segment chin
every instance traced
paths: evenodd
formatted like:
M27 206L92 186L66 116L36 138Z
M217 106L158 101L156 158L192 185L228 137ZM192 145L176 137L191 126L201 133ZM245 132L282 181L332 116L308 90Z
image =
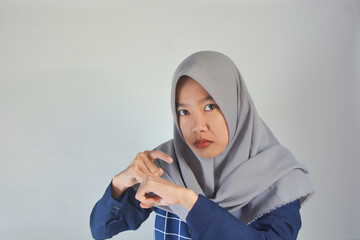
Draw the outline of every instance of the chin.
M193 151L196 155L197 156L200 158L208 159L213 158L219 155L220 154L218 154L208 151L204 150L206 151L199 151L197 148L194 152L194 149Z

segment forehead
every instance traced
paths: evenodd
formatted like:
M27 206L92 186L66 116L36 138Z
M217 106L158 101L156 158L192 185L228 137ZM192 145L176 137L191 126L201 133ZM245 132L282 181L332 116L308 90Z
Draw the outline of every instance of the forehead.
M178 80L176 88L176 101L190 100L200 98L207 97L211 95L200 85L200 84L190 77L186 76L183 76Z

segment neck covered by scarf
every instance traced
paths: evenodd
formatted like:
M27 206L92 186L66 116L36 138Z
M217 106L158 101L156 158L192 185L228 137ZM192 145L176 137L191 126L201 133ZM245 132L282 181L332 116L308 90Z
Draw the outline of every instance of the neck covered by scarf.
M297 199L302 203L311 196L314 191L314 187L308 177L308 171L303 165L296 161L293 155L288 149L281 145L271 131L258 115L244 82L237 68L230 58L220 53L211 51L201 51L193 54L184 60L175 71L172 82L171 105L174 122L174 138L156 148L170 155L174 160L172 165L156 159L155 163L164 170L163 178L176 184L194 190L197 194L201 194L217 203L239 219L246 223L251 222L274 209ZM229 142L224 152L214 158L208 159L203 159L196 156L185 142L178 125L175 101L176 85L181 76L188 76L195 80L209 93L219 106L226 120L229 132ZM157 207L174 213L184 220L188 213L186 209L178 205Z

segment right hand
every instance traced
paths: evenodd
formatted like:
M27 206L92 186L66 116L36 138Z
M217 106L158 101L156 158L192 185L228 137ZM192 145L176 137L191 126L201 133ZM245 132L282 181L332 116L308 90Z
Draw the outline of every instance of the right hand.
M172 163L173 162L172 158L160 150L154 151L148 151L142 152L137 154L135 158L127 168L123 171L115 176L112 181L112 196L115 198L119 197L126 189L138 183L141 183L145 177L149 174L153 174L158 176L162 176L163 170L155 165L154 162L155 159L160 159L168 163Z

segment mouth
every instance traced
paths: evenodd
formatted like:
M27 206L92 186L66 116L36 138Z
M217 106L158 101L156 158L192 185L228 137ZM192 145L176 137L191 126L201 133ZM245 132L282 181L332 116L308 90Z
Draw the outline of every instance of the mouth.
M199 139L194 142L195 147L202 149L203 148L207 148L212 142L212 141L205 139Z

